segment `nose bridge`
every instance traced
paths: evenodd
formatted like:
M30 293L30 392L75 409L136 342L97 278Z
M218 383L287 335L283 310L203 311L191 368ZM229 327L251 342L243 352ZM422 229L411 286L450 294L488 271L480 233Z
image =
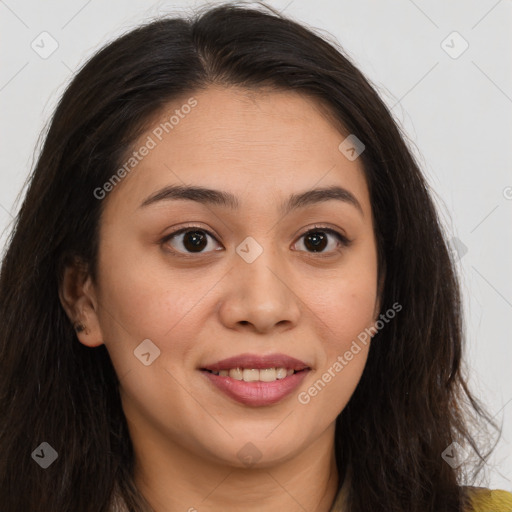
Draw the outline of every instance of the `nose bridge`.
M292 292L293 284L289 282L290 277L287 272L287 266L278 249L272 246L272 237L259 234L253 237L248 235L236 248L233 263L232 285L228 296L224 298L224 320L232 325L236 323L250 323L259 330L267 330L278 323L285 322L296 323L299 317L299 307L296 296Z
M269 299L274 298L268 294L271 290L274 295L280 291L283 286L282 280L284 276L281 276L281 280L276 276L285 273L285 266L277 248L273 246L272 238L268 235L258 234L257 239L252 236L248 236L236 247L235 251L238 258L235 258L235 273L239 274L243 281L250 285L253 291L259 291L263 289L264 293Z

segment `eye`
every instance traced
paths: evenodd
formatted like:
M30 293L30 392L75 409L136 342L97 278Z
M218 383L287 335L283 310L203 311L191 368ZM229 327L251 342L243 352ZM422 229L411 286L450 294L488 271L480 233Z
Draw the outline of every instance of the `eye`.
M185 255L190 254L199 254L207 252L212 252L219 249L211 248L215 246L214 242L218 242L216 238L208 231L198 226L189 226L180 229L166 236L161 242L169 245L174 252ZM341 247L347 247L352 243L344 235L333 229L316 225L314 228L307 231L300 238L302 244L307 252L320 253L334 252ZM295 245L300 244L297 241Z
M342 234L333 229L316 225L314 228L309 230L300 237L302 244L308 252L329 252L336 251L340 246L347 247L352 243ZM323 250L327 247L330 247L330 250ZM297 241L296 245L300 243Z
M168 235L162 240L162 243L168 243L176 252L183 253L195 253L212 252L204 249L207 248L211 248L212 244L208 239L210 238L216 242L216 238L208 231L198 226L191 226L189 227L183 228Z

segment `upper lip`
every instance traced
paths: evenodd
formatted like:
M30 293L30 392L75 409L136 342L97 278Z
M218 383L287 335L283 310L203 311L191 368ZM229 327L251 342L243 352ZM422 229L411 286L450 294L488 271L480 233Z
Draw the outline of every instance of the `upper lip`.
M295 358L279 353L264 355L246 353L235 356L213 363L206 365L200 369L214 371L227 370L235 368L255 369L280 368L292 369L298 371L309 368L307 364Z

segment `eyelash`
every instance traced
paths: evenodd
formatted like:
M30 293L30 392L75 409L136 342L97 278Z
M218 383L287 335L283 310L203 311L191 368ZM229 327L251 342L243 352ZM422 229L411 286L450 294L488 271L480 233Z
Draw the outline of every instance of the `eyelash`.
M300 235L299 239L311 233L317 232L321 232L333 235L337 238L342 248L348 248L353 242L339 232L329 227L319 225L315 225ZM196 225L191 225L182 228L167 235L159 242L162 244L166 244L175 236L192 231L199 231L205 233L219 243L216 237L208 230ZM184 252L178 251L171 247L170 251L179 257L189 258L195 255L207 254L216 251L199 252L195 253L191 252ZM341 252L339 247L333 251L322 252L299 251L314 255L321 257L325 257L332 256L332 252Z

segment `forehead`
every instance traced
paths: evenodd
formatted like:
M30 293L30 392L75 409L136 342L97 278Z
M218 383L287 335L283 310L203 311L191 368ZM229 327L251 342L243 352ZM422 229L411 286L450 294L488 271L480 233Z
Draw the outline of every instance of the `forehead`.
M130 153L122 164L129 170L107 198L113 208L121 201L133 211L153 192L168 185L195 185L226 190L239 197L245 197L242 204L276 201L280 203L292 193L314 188L338 185L347 189L356 196L364 210L370 210L368 194L361 159L350 160L340 151L339 146L349 133L342 133L323 105L307 96L291 91L249 90L237 88L209 87L174 101L161 109L132 147L138 157Z

